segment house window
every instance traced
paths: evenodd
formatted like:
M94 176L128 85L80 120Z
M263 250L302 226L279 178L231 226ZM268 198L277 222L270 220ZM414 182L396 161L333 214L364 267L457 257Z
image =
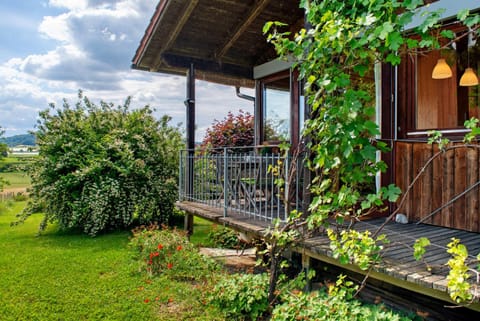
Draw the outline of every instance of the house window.
M451 49L438 51L434 51L416 56L415 80L416 92L414 129L419 131L433 129L448 129L463 128L464 121L471 117L480 115L479 109L478 86L466 87L459 85L460 79L465 70L468 66L472 67L478 75L479 67L479 45L468 41L467 35L454 44ZM432 79L432 72L439 58L445 59L452 71L452 77L445 79Z
M285 76L268 82L264 82L263 87L263 122L264 134L263 141L290 141L291 120L290 105L290 80L289 73Z

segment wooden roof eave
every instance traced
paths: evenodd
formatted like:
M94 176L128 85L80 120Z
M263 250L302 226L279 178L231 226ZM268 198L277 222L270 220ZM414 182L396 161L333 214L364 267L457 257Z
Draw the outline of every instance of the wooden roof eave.
M253 67L275 58L274 48L265 41L259 41L262 32L259 24L264 23L266 19L282 20L286 16L285 9L296 19L303 18L303 14L298 13L299 8L290 3L279 4L270 0L255 0L250 5L243 1L228 1L231 11L228 19L214 19L216 13L225 9L225 1L221 0L209 2L204 2L197 0L160 0L160 1L132 61L132 68L149 71L184 75L192 62L195 66L196 72L196 78L218 83L243 87L254 87L253 72ZM203 24L208 17L213 22L207 26ZM213 32L205 33L209 26Z

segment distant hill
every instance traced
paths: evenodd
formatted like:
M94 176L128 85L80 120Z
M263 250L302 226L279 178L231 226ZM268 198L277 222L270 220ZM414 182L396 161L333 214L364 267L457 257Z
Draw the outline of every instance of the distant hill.
M35 136L31 134L23 134L21 135L16 135L8 137L0 138L0 142L6 143L9 147L13 147L19 145L35 146Z

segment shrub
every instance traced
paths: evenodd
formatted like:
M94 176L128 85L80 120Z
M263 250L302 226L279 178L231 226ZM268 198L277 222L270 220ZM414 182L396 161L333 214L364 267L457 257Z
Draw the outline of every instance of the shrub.
M0 142L0 161L5 157L8 155L7 152L8 148L6 144L2 142ZM3 177L0 177L0 191L2 191L5 184L6 186L7 182ZM4 132L1 126L0 127L0 140L2 137Z
M264 314L268 308L268 286L269 278L267 273L260 274L235 274L229 275L219 281L215 286L209 297L210 303L219 308L224 313L227 318L237 320L256 320Z
M26 201L28 198L28 194L21 192L14 194L13 200L16 202Z
M206 130L206 133L202 143L202 147L218 148L223 147L235 147L252 146L254 143L254 116L247 112L240 110L236 116L230 111L222 121L215 120L211 127Z
M203 279L208 276L208 271L213 271L217 269L217 264L211 259L199 253L198 249L191 243L188 240L185 232L174 229L169 229L165 227L158 229L158 225L150 225L148 228L142 227L135 230L132 238L129 244L137 252L136 257L140 259L140 270L144 271L153 276L156 275L164 274L176 279L189 280L194 280Z
M208 240L212 243L214 247L223 248L234 249L239 248L240 244L239 239L237 234L234 230L220 226L214 225L211 230L208 234Z
M80 93L78 103L73 108L65 100L63 108L57 108L52 104L51 109L41 112L36 134L40 154L33 163L31 172L32 180L31 200L25 211L20 217L20 221L24 220L38 208L45 207L45 217L40 229L44 229L48 222L57 221L61 229L78 228L93 236L103 231L115 229L122 229L137 221L141 224L155 221L167 223L172 213L177 194L178 150L182 145L180 129L168 126L170 118L164 115L158 122L152 115L153 111L148 106L129 111L130 99L118 107L102 102L98 107Z
M383 321L407 321L411 319L391 311L380 305L363 305L360 301L353 299L353 295L356 290L350 283L343 283L343 277L340 277L336 286L331 286L329 292L321 291L316 291L309 293L304 293L300 291L292 291L287 295L282 297L283 303L275 307L272 313L271 321L319 320L326 321L366 321L370 320Z

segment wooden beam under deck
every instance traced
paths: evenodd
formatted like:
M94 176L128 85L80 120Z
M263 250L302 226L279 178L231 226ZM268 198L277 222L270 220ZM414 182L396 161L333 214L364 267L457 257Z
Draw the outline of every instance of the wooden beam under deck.
M369 274L371 278L415 292L419 293L454 304L450 299L447 290L447 271L444 267L449 258L446 246L453 237L458 238L468 249L472 257L480 252L480 234L429 225L401 224L392 222L387 224L383 232L391 242L384 254L382 265L375 268ZM271 224L267 221L256 219L234 212L229 212L226 218L223 214L223 208L215 207L193 202L178 202L176 207L189 213L232 228L258 238L265 237L267 229ZM367 273L354 265L343 265L337 260L332 257L332 252L329 247L329 239L324 234L304 241L293 249L302 255L358 273L363 274ZM425 261L433 266L432 272L428 271L424 263L414 260L412 246L416 239L423 236L429 237L432 245L427 248ZM355 224L355 229L361 231L367 230L374 231L384 222L384 218L378 218L368 221L363 221ZM469 306L469 309L480 312L480 302ZM480 298L480 293L474 293L477 302Z

